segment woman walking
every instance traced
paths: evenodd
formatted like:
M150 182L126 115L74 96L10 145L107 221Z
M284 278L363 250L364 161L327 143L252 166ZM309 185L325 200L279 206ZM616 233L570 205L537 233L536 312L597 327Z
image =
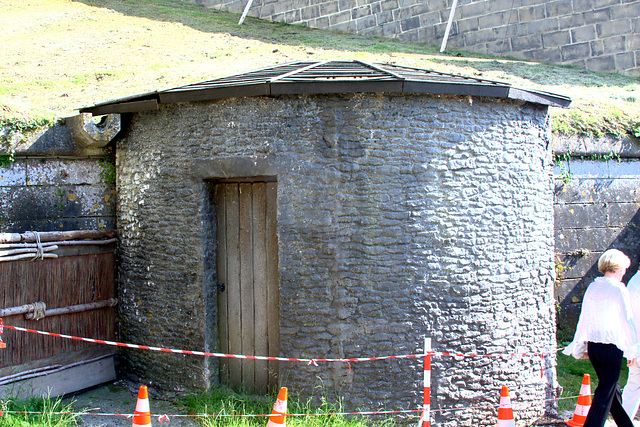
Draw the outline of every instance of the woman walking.
M621 280L630 264L629 258L619 250L611 249L602 254L598 262L598 269L605 276L596 278L588 287L583 298L582 307L574 339L563 353L579 359L588 357L598 377L598 383L584 427L603 427L610 412L618 427L634 427L632 422L622 405L621 392L618 382L622 365L623 357L627 359L629 367L635 364L638 349L629 292Z

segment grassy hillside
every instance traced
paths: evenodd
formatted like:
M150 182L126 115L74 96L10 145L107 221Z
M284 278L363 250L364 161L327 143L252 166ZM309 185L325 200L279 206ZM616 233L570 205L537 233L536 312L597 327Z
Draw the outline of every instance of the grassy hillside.
M0 47L0 124L17 124L23 127L77 114L77 108L112 99L265 67L274 64L303 59L356 59L371 62L385 62L507 82L519 87L542 90L570 96L574 101L571 110L553 109L554 132L622 135L640 131L640 80L612 74L597 74L571 68L473 56L457 52L440 55L436 46L308 29L303 27L266 22L248 18L241 27L237 25L240 16L173 0L0 0Z

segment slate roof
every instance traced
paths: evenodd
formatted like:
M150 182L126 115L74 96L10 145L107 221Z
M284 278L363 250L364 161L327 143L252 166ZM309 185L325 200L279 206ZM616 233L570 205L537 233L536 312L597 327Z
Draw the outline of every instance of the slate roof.
M370 64L359 61L299 61L269 67L254 71L118 99L97 104L93 106L81 108L80 112L91 113L95 115L114 113L127 113L159 109L157 105L179 102L201 101L235 97L343 93L362 93L366 92L383 93L444 94L479 96L522 100L546 105L568 108L571 102L570 98L560 95L545 92L514 88L510 84L431 71L389 64Z

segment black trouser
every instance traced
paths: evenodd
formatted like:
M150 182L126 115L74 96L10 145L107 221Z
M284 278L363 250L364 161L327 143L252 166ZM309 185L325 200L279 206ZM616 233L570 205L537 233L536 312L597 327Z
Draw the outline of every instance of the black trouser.
M633 423L622 406L621 390L618 384L623 358L623 352L617 348L614 344L605 344L592 342L588 342L588 353L590 361L593 366L598 378L598 385L594 393L592 403L589 412L585 421L584 427L604 427L609 411L618 427L633 427Z

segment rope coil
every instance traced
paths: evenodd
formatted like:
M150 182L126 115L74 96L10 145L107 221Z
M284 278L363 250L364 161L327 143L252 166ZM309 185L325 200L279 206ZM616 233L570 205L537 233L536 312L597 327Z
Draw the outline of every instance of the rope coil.
M28 305L30 311L24 315L26 319L32 319L37 321L42 319L46 317L46 310L47 308L45 302L37 302Z

